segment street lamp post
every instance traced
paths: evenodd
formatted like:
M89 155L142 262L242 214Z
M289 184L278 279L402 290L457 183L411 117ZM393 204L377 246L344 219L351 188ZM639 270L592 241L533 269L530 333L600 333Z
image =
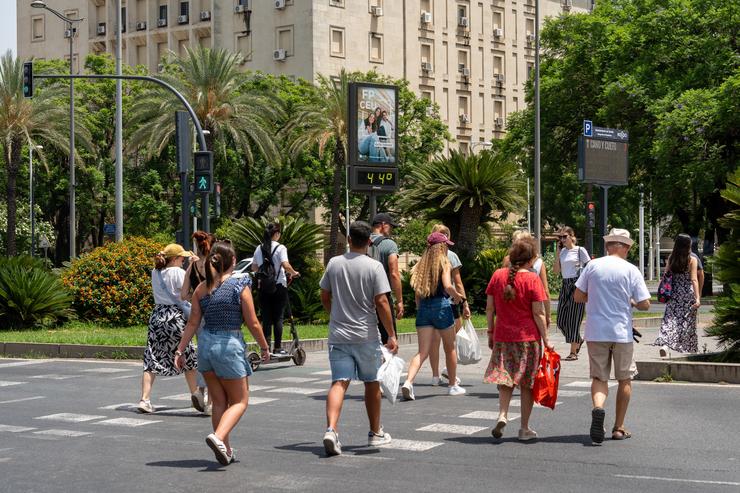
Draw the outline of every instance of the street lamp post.
M486 147L484 148L492 147L493 143L489 141L479 141L475 142L472 142L470 146L471 154L474 154L475 147L477 146Z
M29 180L30 214L31 242L30 253L32 258L35 254L35 225L34 202L33 168L33 152L34 148L40 150L44 147L40 145L33 145L29 140Z
M74 160L75 148L75 141L74 137L75 131L74 108L74 79L70 78L70 128L69 145L70 149L69 160L69 237L69 242L70 260L76 257L76 225L75 188L76 184ZM45 2L41 0L36 0L31 3L31 7L47 10L62 20L67 23L69 38L70 75L73 75L73 52L74 24L82 21L85 19L72 19L53 9L47 6Z
M121 79L116 79L116 86L115 136L115 240L118 242L123 239L123 179L122 146L122 83ZM121 0L116 0L116 43L115 62L116 76L122 75L121 67L122 49L122 24L126 19L122 19L121 4Z
M535 61L534 100L535 111L534 134L534 230L533 234L540 244L542 240L541 235L542 231L541 224L541 180L540 157L540 61L540 34L539 23L540 15L539 0L535 0Z

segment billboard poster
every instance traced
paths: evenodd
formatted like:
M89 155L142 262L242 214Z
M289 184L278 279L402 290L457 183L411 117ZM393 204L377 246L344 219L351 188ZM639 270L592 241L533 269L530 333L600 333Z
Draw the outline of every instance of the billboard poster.
M386 166L397 166L398 140L397 130L398 108L398 88L394 86L366 83L350 83L349 88L349 137L348 135L350 165L357 166L379 165Z

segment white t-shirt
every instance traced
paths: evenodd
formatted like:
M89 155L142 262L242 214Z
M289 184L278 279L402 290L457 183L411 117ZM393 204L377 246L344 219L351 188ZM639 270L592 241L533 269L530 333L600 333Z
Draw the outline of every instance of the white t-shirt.
M283 245L275 241L271 241L270 253L272 253L272 260L275 271L278 273L276 283L287 287L287 278L285 270L282 266L283 261L288 261L288 255L287 248ZM263 262L263 257L260 244L256 249L253 256L253 264L259 268Z
M152 286L155 304L168 305L174 304L176 300L180 300L180 293L185 277L185 270L179 267L165 268L158 272L156 269L153 269L151 274L152 278ZM159 282L161 278L164 282Z
M583 269L586 265L591 260L588 254L584 248L576 245L573 249L562 248L560 252L560 258L561 274L563 279L575 278L578 277L578 269Z
M532 267L532 268L537 275L540 277L543 264L543 261L541 257L538 257L534 263Z
M632 309L630 301L641 302L651 297L642 275L637 267L614 254L591 261L583 270L576 284L577 288L589 295L586 307L585 340L590 341L602 341L624 343L632 342Z

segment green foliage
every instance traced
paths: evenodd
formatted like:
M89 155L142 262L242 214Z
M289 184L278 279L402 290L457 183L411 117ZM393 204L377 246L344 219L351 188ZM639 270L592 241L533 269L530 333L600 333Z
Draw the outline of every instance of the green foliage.
M286 246L291 264L295 269L302 273L305 268L312 265L311 261L316 259L316 252L323 250L324 240L321 225L309 223L304 219L296 217L277 217L277 221L281 226L281 235L280 242ZM256 248L262 241L267 224L276 220L265 217L258 219L248 217L232 221L227 230L221 230L223 237L230 239L241 258L252 256Z
M728 179L728 188L721 193L733 209L722 220L723 226L731 231L731 235L721 246L711 261L715 276L724 284L724 292L717 300L713 325L706 330L707 334L718 338L719 342L726 350L724 356L727 360L740 358L740 184L740 171L736 170Z
M289 289L290 302L294 318L298 321L305 324L324 323L328 322L328 313L325 312L321 301L319 283L323 273L323 266L316 260L312 260L301 272L301 277L292 282Z
M110 243L102 247L97 248L73 261L70 268L63 272L62 283L74 294L74 307L80 316L88 320L109 325L146 324L153 308L151 277L154 256L165 246L141 237L130 237L119 243Z
M417 262L413 261L409 263L408 269L401 272L402 292L405 316L411 316L416 313L415 294L410 282L413 265Z
M18 204L17 210L16 235L16 241L18 252L29 252L31 245L31 237L30 216L29 211L30 205L24 201ZM55 240L55 232L52 224L42 219L42 208L36 203L34 207L36 218L35 223L36 251L38 256L42 250L38 247L39 238L46 235L53 247ZM7 226L7 204L0 201L0 252L5 251L5 245Z
M553 266L555 258L555 254L552 250L547 250L542 257L544 265L547 271L547 278L550 295L559 293L562 283L562 279L560 275L555 273L553 269Z
M472 312L482 313L485 311L487 296L485 292L491 277L496 270L502 267L503 259L508 254L508 249L502 248L497 249L490 249L479 252L474 258L469 260L463 259L463 265L461 269L461 275L466 292L467 299Z
M18 329L54 324L72 318L74 313L71 307L73 298L69 292L65 289L57 276L45 269L43 261L26 256L10 257L11 258L0 257L0 317L3 321L5 328Z
M422 218L414 217L404 222L402 227L394 229L394 240L397 242L400 252L409 253L416 255L421 256L427 247L426 239L435 223L434 221L430 221Z

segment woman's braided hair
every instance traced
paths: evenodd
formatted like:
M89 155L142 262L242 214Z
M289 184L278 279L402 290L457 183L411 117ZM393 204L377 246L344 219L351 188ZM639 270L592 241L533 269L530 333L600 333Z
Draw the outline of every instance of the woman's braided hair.
M514 284L516 273L531 260L537 256L536 240L531 236L522 238L514 242L509 251L509 256L510 262L509 269L509 273L506 287L505 285L503 296L505 300L509 301L516 298L516 292Z

